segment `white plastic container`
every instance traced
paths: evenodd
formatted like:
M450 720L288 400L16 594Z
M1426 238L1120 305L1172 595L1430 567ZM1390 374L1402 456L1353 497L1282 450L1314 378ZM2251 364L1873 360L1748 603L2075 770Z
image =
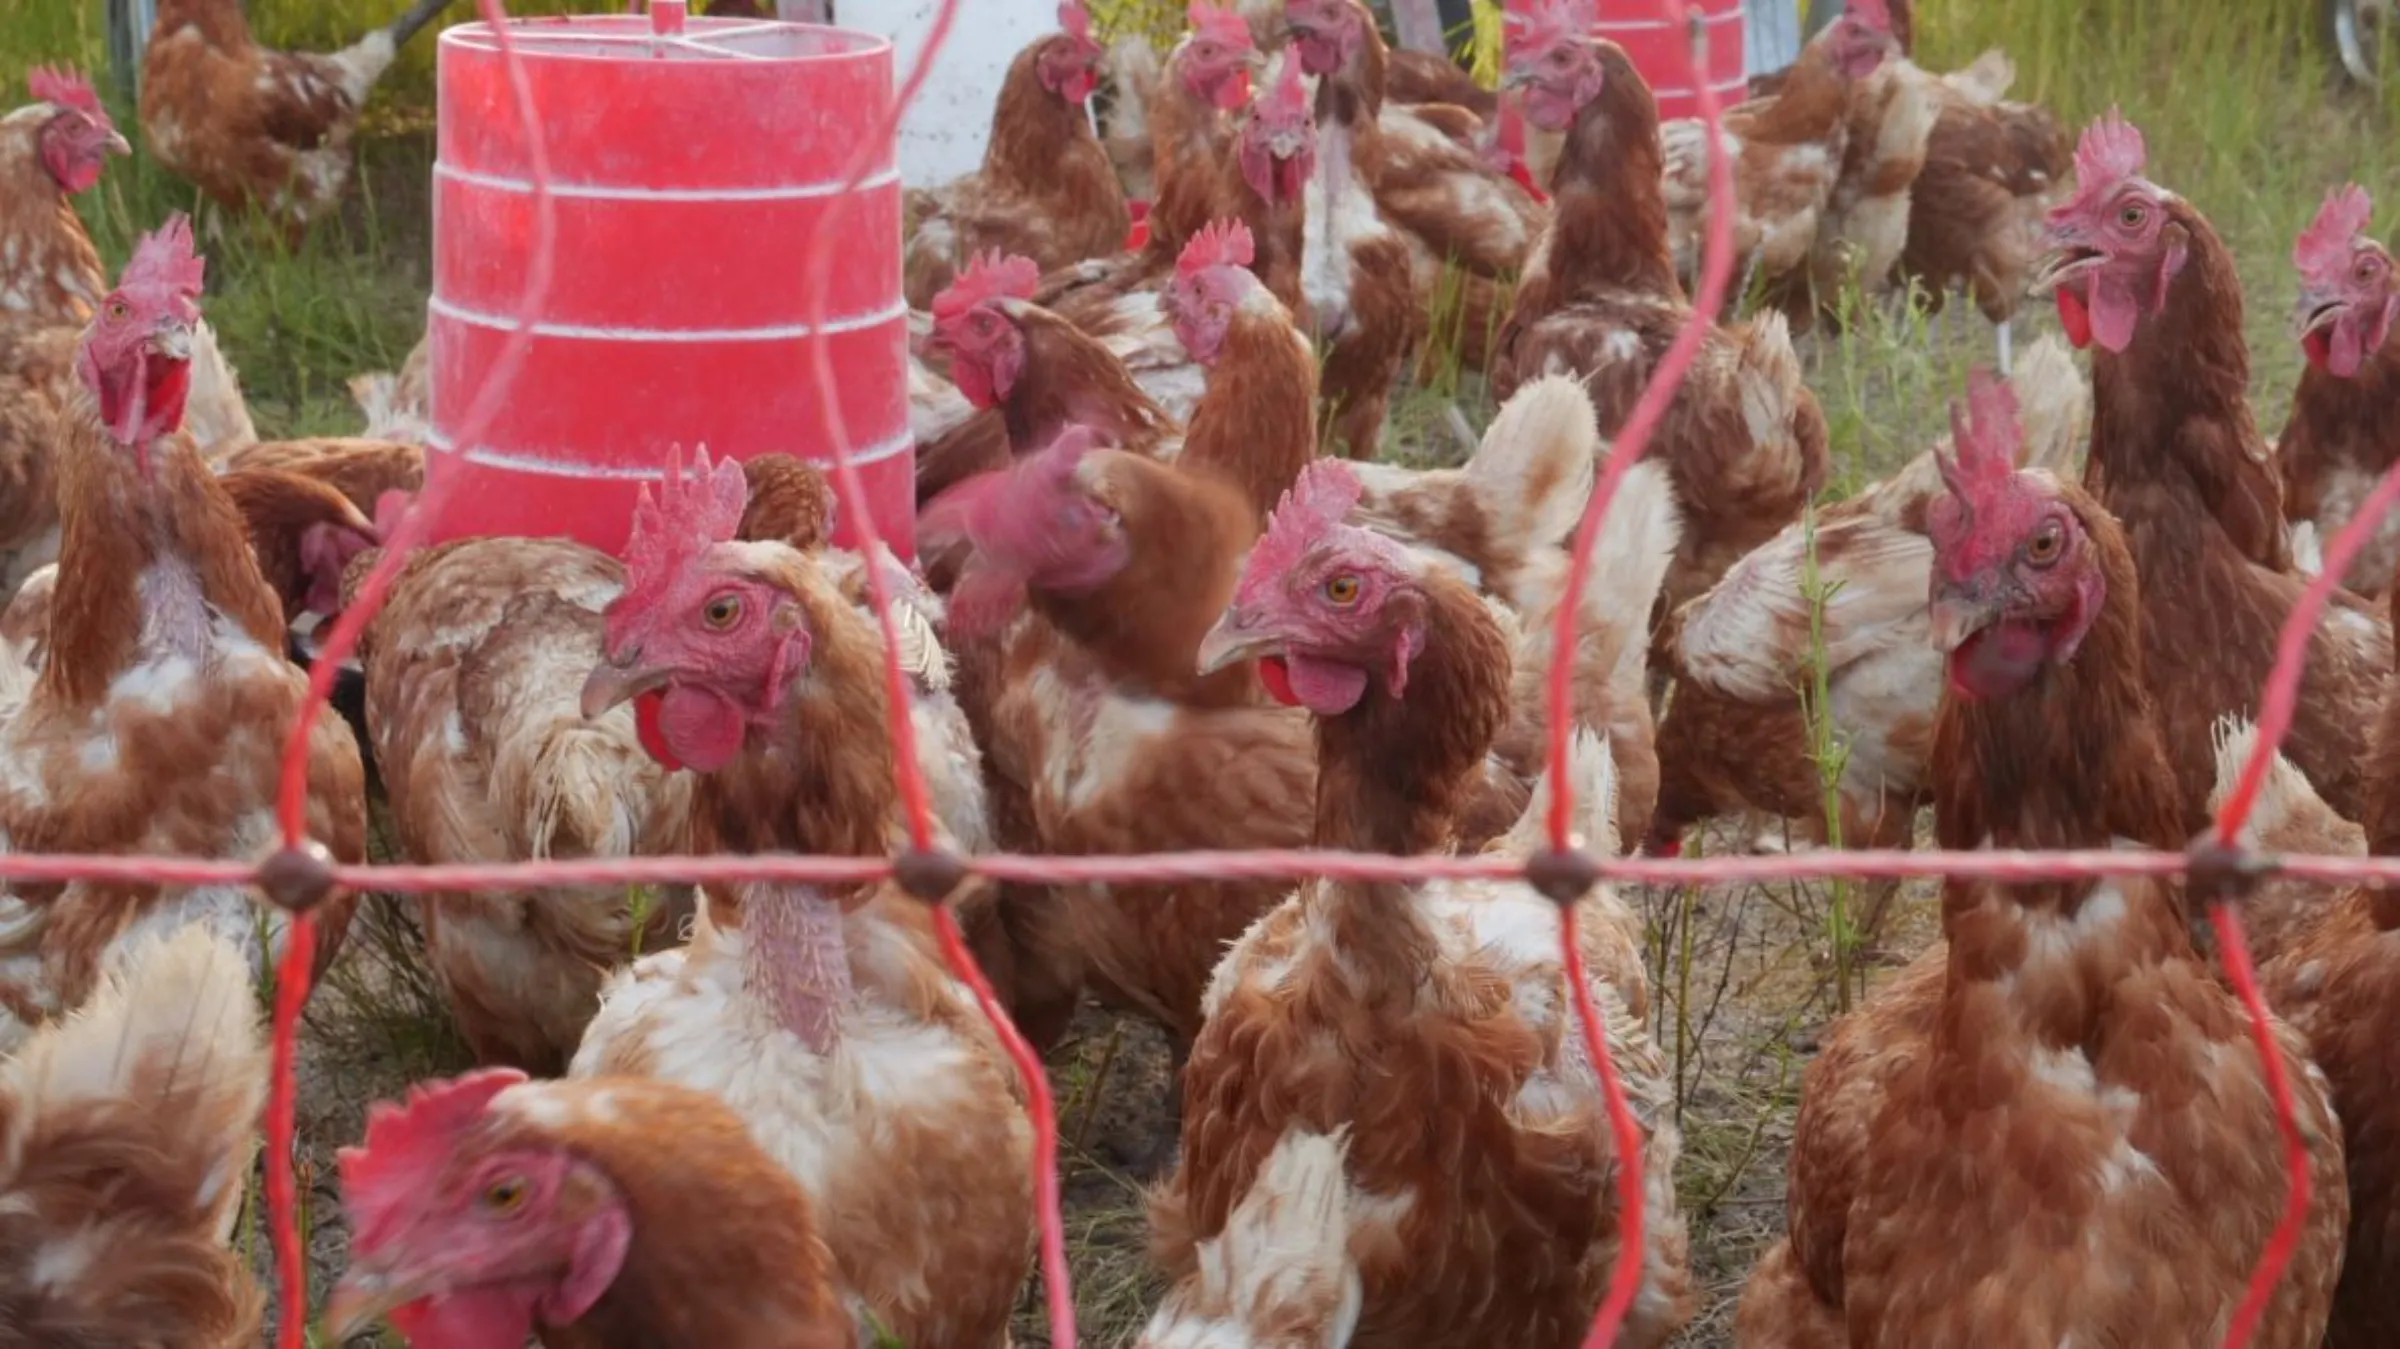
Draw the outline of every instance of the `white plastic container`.
M1057 0L959 0L958 12L932 72L902 123L898 153L902 181L913 188L939 185L975 170L980 164L989 132L993 108L1008 68L1020 50L1057 26ZM842 27L880 34L893 41L895 81L905 80L914 67L941 7L941 0L832 0L832 22Z

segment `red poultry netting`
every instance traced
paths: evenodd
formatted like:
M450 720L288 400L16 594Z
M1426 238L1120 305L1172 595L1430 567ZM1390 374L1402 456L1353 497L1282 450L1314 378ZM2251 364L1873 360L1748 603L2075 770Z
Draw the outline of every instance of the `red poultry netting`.
M1592 857L1571 837L1572 777L1566 771L1571 684L1566 662L1550 672L1550 849L1530 858L1387 857L1303 851L1093 857L939 856L908 717L891 718L894 760L915 852L899 858L671 857L486 866L336 866L306 832L308 740L337 670L388 593L406 553L440 514L452 476L436 474L388 539L380 560L330 635L310 677L310 697L288 744L278 809L284 850L257 865L159 858L24 855L0 857L0 879L252 885L296 913L277 984L267 1186L281 1291L280 1345L294 1349L306 1342L306 1269L297 1233L293 1170L297 1020L308 995L316 932L310 905L338 889L417 893L601 884L895 880L932 896L945 959L972 992L1031 1086L1043 1270L1053 1345L1077 1342L1060 1207L1053 1102L1041 1064L1008 1020L938 897L966 875L1018 881L1122 883L1307 876L1388 881L1509 876L1561 901L1561 950L1585 1047L1600 1073L1615 1142L1625 1252L1642 1247L1642 1142L1585 985L1572 901L1601 882L1735 883L1773 879L1967 877L2005 882L2180 874L2208 893L2227 972L2250 1016L2286 1147L2289 1199L2224 1342L2231 1349L2246 1347L2294 1251L2310 1196L2306 1145L2235 909L2223 900L2242 883L2272 873L2329 883L2400 882L2400 859L2270 857L2245 850L2239 834L2292 718L2309 634L2370 532L2400 494L2400 468L2393 469L2334 541L2321 570L2283 630L2252 756L2209 833L2188 852L1918 853L1820 852L1797 857L1688 860ZM1572 626L1602 519L1679 386L1725 296L1732 269L1731 161L1716 155L1710 169L1712 212L1694 310L1612 448L1579 529L1555 650L1574 649ZM530 316L543 310L553 279L556 224L540 118L500 0L477 0L501 51L515 113L527 128L536 210L536 247L512 335L452 443L470 445L487 429L530 349ZM811 375L823 397L842 505L870 549L878 542L837 400L822 321L832 249L810 247ZM1641 1261L1620 1258L1585 1345L1610 1345L1638 1290ZM944 0L925 45L883 122L887 142L956 21L960 0ZM907 686L883 577L868 567L894 707L905 707ZM1692 68L1705 66L1706 32L1679 0L1666 0L1671 16L1690 30ZM1721 109L1706 80L1693 81L1712 145ZM878 153L868 141L846 178L853 189L866 177ZM833 231L853 199L843 196L818 227Z

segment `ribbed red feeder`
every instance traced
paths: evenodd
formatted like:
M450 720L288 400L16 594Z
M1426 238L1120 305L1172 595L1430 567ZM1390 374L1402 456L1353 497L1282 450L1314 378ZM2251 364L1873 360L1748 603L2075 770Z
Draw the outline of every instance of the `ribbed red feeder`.
M1697 85L1691 65L1691 47L1688 25L1671 20L1666 0L1608 0L1605 15L1594 24L1594 34L1617 42L1653 89L1662 120L1699 116ZM1742 0L1686 0L1686 11L1706 26L1706 70L1698 74L1714 88L1722 106L1729 107L1747 96Z
M822 309L842 412L875 525L895 550L908 557L914 524L913 450L906 395L907 312L902 292L900 187L892 138L829 234L817 235L863 145L878 132L894 93L892 47L881 37L826 27L740 19L684 19L681 4L657 4L651 16L598 15L512 21L510 33L541 120L556 218L555 273L522 369L491 424L468 445L454 440L515 326L537 234L526 134L493 30L481 22L449 28L439 40L439 147L434 173L435 279L428 311L436 450L428 475L459 478L434 529L435 540L486 534L565 535L614 553L624 542L640 484L660 477L671 444L739 459L777 450L829 465L834 455L810 366L809 240L837 251ZM855 543L856 520L843 519L840 542Z
M1689 25L1670 19L1666 0L1609 0L1609 16L1595 21L1593 34L1617 42L1654 92L1661 120L1699 116L1698 87L1691 64ZM1686 13L1706 26L1706 69L1698 74L1713 87L1722 107L1730 107L1748 96L1742 0L1686 0ZM1540 190L1523 169L1524 129L1520 110L1512 100L1503 105L1499 141L1517 162L1516 177L1528 187ZM1508 0L1503 8L1512 13L1530 9L1530 0Z

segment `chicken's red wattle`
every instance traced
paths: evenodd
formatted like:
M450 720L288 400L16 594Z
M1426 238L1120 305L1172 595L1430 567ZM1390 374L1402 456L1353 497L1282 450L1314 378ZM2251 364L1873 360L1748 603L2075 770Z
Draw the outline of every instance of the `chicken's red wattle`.
M2320 328L2306 333L2302 340L2304 352L2310 364L2319 369L2326 369L2329 363L2331 344L2328 330Z
M1299 707L1301 703L1293 688L1288 666L1281 657L1263 657L1256 662L1259 678L1269 695L1280 704L1289 707Z
M685 767L668 746L660 724L665 692L658 688L641 693L634 701L639 742L647 754L670 771L678 771Z
M2082 295L2062 284L2055 292L2058 311L2069 341L2078 349L2088 349L2092 339L2092 324L2088 306Z

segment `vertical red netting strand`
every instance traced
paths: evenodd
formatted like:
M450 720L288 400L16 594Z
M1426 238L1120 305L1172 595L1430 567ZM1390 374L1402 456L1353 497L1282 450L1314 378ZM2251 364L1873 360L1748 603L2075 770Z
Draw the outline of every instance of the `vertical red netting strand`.
M823 407L824 428L832 449L836 485L846 518L856 521L870 595L884 640L884 670L895 773L913 847L922 853L937 845L929 793L916 752L909 681L902 664L891 595L878 558L882 538L868 505L836 387L824 317L834 253L823 241L855 205L858 188L891 149L905 114L922 90L956 20L960 0L943 0L911 69L897 92L877 133L858 149L835 202L821 218L804 251L809 269L807 282L810 373ZM934 918L945 962L968 988L1025 1081L1036 1142L1033 1179L1040 1222L1040 1253L1054 1349L1075 1349L1076 1331L1071 1279L1066 1259L1053 1095L1043 1065L1008 1017L967 947L948 902L936 902Z
M2235 786L2220 808L2215 830L2218 845L2235 847L2294 716L2309 643L2335 590L2378 525L2400 497L2400 464L2388 469L2359 510L2336 535L2320 568L2280 632L2276 661L2262 694L2254 747ZM2226 972L2247 1010L2282 1133L2288 1176L2287 1200L2281 1220L2260 1258L2225 1341L2226 1349L2246 1349L2301 1241L2311 1194L2310 1159L2290 1081L2278 1051L2267 1006L2258 986L2240 915L2231 903L2219 903L2211 915Z
M280 1288L279 1349L301 1349L306 1342L307 1270L297 1228L295 1182L297 1034L300 1014L308 995L316 944L315 917L305 912L292 917L277 981L265 1180ZM406 555L436 517L457 475L429 476L424 488L399 520L354 602L343 610L309 673L308 690L286 745L277 810L286 849L306 848L309 750L314 725L329 699L332 683L395 580ZM535 208L535 256L508 341L473 403L453 444L461 450L475 442L498 411L529 351L534 318L546 303L554 271L555 224L548 159L529 83L515 48L502 0L477 0L480 13L493 30L525 137Z
M1643 452L1685 377L1724 302L1732 270L1734 187L1731 161L1721 153L1710 154L1709 217L1699 289L1690 314L1619 432L1581 520L1561 603L1548 691L1550 804L1548 826L1551 847L1563 851L1573 848L1574 791L1570 771L1573 708L1572 651L1576 648L1578 613L1600 530L1619 485ZM1620 1242L1607 1293L1584 1342L1585 1349L1604 1349L1613 1343L1638 1294L1644 1267L1643 1139L1607 1045L1604 1025L1586 984L1574 908L1562 907L1560 941L1570 994L1587 1053L1600 1076L1618 1162ZM1680 0L1667 0L1668 23L1687 26L1687 56L1707 145L1718 145L1720 103L1706 72L1707 30Z

